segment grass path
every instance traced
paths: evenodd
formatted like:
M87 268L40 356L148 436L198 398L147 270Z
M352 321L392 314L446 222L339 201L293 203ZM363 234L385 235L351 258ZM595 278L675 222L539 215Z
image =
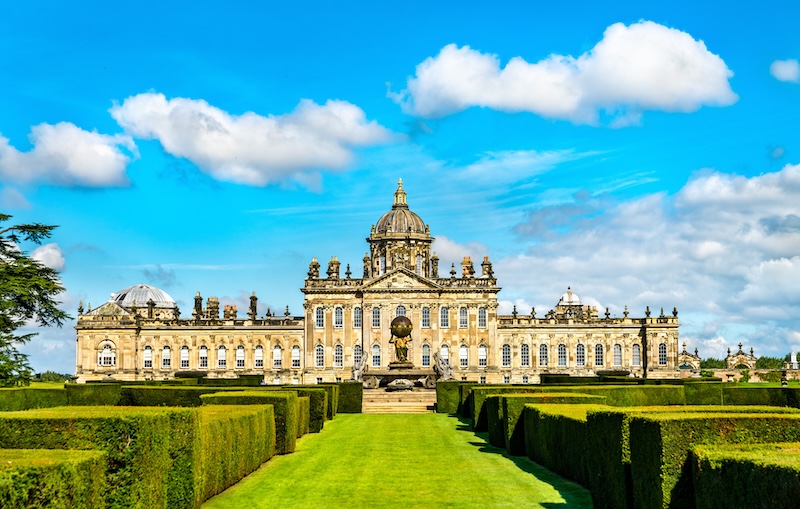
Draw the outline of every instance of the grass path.
M204 504L202 509L245 508L516 508L592 508L588 491L523 458L506 457L502 450L489 446L483 434L476 435L457 419L441 414L391 415L340 414L332 421L327 421L321 433L307 435L300 440L294 453L273 458L244 480Z

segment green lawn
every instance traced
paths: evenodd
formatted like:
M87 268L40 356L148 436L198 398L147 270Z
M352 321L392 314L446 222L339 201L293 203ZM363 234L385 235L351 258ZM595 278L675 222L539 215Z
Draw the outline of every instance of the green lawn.
M443 414L389 415L340 414L332 421L327 421L321 433L307 435L299 440L296 452L273 458L258 470L230 489L205 503L202 509L241 508L482 508L591 508L591 498L588 491L523 458L511 458L504 455L504 451L488 445L485 434L476 435L461 421Z

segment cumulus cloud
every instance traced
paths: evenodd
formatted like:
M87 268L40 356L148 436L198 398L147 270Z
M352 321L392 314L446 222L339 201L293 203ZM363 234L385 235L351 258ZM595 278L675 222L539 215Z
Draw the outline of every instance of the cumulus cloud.
M96 187L125 186L128 182L125 171L131 158L121 148L125 148L136 156L136 148L131 138L125 135L106 135L91 131L86 131L66 121L54 125L42 124L32 127L29 138L33 146L29 152L21 152L10 145L8 139L0 135L0 178L6 181L21 183L42 182L55 185Z
M476 106L511 112L527 111L549 118L569 120L579 124L596 124L604 113L615 126L636 123L642 111L692 112L703 106L728 106L738 99L728 81L734 75L722 59L708 50L703 42L682 31L647 21L627 26L619 23L607 27L602 40L589 51L577 57L555 54L532 64L519 57L514 57L502 69L497 55L482 53L468 46L446 45L436 57L430 57L417 66L416 75L408 80L406 89L396 94L388 93L406 112L422 117L441 117Z
M62 271L65 266L65 259L62 251L57 243L49 243L38 247L31 252L31 258L56 271Z
M0 207L7 209L26 209L30 208L30 203L19 190L13 187L5 187L0 190Z
M796 83L800 83L800 63L795 59L789 59L787 60L777 60L772 63L770 67L770 74L775 78L780 81Z
M346 101L329 101L322 106L309 100L302 100L295 110L289 114L264 116L249 112L236 116L211 105L204 101L182 98L167 99L162 93L143 93L129 98L111 108L110 114L133 137L158 140L167 152L175 156L185 158L216 179L243 184L262 186L289 178L304 180L304 172L322 169L342 169L352 162L354 148L388 142L394 135L374 121L368 121L362 109Z
M480 264L483 260L483 256L489 255L487 246L478 242L471 242L467 244L460 244L445 236L437 236L433 244L432 248L439 258L439 273L440 277L448 277L452 264L454 264L457 272L457 277L461 277L461 263L464 257L470 257L476 270L476 275L480 275Z

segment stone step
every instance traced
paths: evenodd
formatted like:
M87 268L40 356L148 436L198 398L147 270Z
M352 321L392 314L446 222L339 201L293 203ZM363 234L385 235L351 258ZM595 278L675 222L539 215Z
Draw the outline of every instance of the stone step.
M405 414L432 413L434 410L434 405L411 403L391 403L389 404L364 404L361 412L374 414L379 413Z

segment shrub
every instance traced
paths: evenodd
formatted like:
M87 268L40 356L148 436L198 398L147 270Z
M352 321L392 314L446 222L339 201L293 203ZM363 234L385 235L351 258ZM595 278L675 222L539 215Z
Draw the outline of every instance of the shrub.
M437 413L441 413L454 414L458 413L460 401L459 388L461 382L453 380L446 381L438 381L436 384L436 409Z
M105 384L69 384L65 385L67 397L67 404L71 406L89 406L98 405L113 406L118 405L121 399L121 384L103 383Z
M687 381L684 385L685 400L687 405L723 405L723 383L717 382Z
M339 413L362 413L363 399L363 382L349 381L347 382L342 382L337 384L339 389L339 399L337 411Z
M241 375L236 378L199 378L197 383L201 385L217 387L253 387L260 386L263 381L263 375Z
M310 407L310 398L306 396L298 396L298 415L297 434L297 438L301 438L305 434L309 433Z
M52 508L94 509L104 507L104 485L106 462L104 453L100 451L73 451L55 450L3 449L0 453L0 507L5 509Z
M294 385L288 386L293 390L296 388L307 388L322 389L326 390L328 397L328 403L326 420L332 420L338 411L338 403L339 389L338 384L332 383L326 384L303 385Z
M779 387L764 387L754 386L750 387L744 386L726 384L722 389L723 400L725 405L732 405L736 406L747 405L752 405L787 406L787 397L785 388Z
M209 386L145 386L141 385L131 386L126 385L122 387L121 404L132 406L161 406L194 407L202 405L201 395L219 392L225 390L238 390L234 388L224 388Z
M298 396L310 398L309 425L309 431L313 433L321 432L327 415L328 399L328 391L323 388L299 388L295 385L289 385L287 386L272 386L262 387L262 389L284 391L291 391L296 392Z
M487 397L491 395L514 393L538 393L542 392L541 387L504 385L471 385L472 427L474 431L488 431L488 423L487 410L484 404Z
M67 404L67 394L64 388L38 388L26 387L24 388L0 388L0 411L9 411L24 410L36 408L46 408L58 406L63 406Z

